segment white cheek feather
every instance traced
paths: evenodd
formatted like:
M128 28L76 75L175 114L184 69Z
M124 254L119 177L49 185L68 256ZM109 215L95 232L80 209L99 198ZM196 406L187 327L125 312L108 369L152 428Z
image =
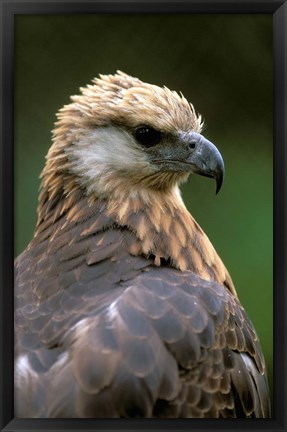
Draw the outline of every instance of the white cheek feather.
M82 183L87 187L88 192L93 192L102 191L111 174L116 174L122 176L146 171L146 174L150 174L150 167L145 153L139 148L132 135L122 129L111 126L89 130L81 135L78 141L66 148L66 152L68 153L72 171L80 178Z

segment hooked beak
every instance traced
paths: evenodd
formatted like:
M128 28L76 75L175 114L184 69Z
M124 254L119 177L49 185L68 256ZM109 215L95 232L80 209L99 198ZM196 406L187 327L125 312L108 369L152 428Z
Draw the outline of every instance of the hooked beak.
M202 135L195 132L182 132L180 139L186 144L188 144L189 150L189 155L186 162L192 166L191 172L197 174L208 177L213 177L216 181L216 194L218 193L222 185L223 180L224 176L224 163L221 155L217 148L208 140Z

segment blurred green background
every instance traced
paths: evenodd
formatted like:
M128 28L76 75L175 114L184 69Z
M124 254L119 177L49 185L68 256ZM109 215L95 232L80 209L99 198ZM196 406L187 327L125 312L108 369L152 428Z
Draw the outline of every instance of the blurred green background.
M225 159L226 173L224 184L220 194L215 196L215 183L203 177L194 176L182 187L184 199L189 209L208 235L230 272L241 300L258 332L268 366L269 379L272 392L272 321L273 282L272 269L272 58L272 15L133 15L106 15L17 15L15 22L15 257L23 250L31 239L35 223L39 176L49 147L55 114L60 107L69 102L69 96L78 93L79 86L84 86L99 73L113 73L119 69L148 82L183 92L205 119L204 135L217 145Z

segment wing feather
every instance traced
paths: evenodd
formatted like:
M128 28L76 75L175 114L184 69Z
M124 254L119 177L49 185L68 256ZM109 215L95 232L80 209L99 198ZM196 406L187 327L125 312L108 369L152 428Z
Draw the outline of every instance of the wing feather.
M239 301L221 285L213 281L203 280L190 271L181 272L171 268L153 266L153 260L131 255L127 252L136 240L135 235L115 227L102 230L111 223L101 215L95 220L100 230L92 235L88 228L75 224L70 231L65 226L56 237L47 248L45 230L40 235L41 241L30 246L15 262L16 309L15 314L16 338L16 355L15 384L17 391L16 412L19 417L269 417L268 393L264 361L255 331ZM40 258L44 249L50 250L44 261Z

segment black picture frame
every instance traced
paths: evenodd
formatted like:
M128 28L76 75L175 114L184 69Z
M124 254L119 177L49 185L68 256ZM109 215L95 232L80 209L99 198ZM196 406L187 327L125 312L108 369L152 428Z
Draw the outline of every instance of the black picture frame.
M130 430L148 430L149 432L163 430L200 430L205 431L238 430L283 431L287 430L286 411L287 402L286 395L287 391L286 332L287 327L286 310L286 268L287 256L286 252L287 182L286 170L287 148L287 130L286 126L287 108L287 87L286 83L287 67L287 2L267 0L239 1L228 0L220 1L213 0L163 1L78 1L23 1L1 0L1 126L1 144L0 217L1 237L0 262L1 294L0 304L1 332L0 338L1 357L0 427L4 431L41 431ZM222 420L204 419L155 420L143 419L118 420L114 419L105 420L97 419L14 419L13 408L14 401L13 390L13 262L13 175L13 67L14 45L14 18L16 14L111 13L191 13L273 14L274 42L273 52L274 56L274 163L274 399L271 419Z

